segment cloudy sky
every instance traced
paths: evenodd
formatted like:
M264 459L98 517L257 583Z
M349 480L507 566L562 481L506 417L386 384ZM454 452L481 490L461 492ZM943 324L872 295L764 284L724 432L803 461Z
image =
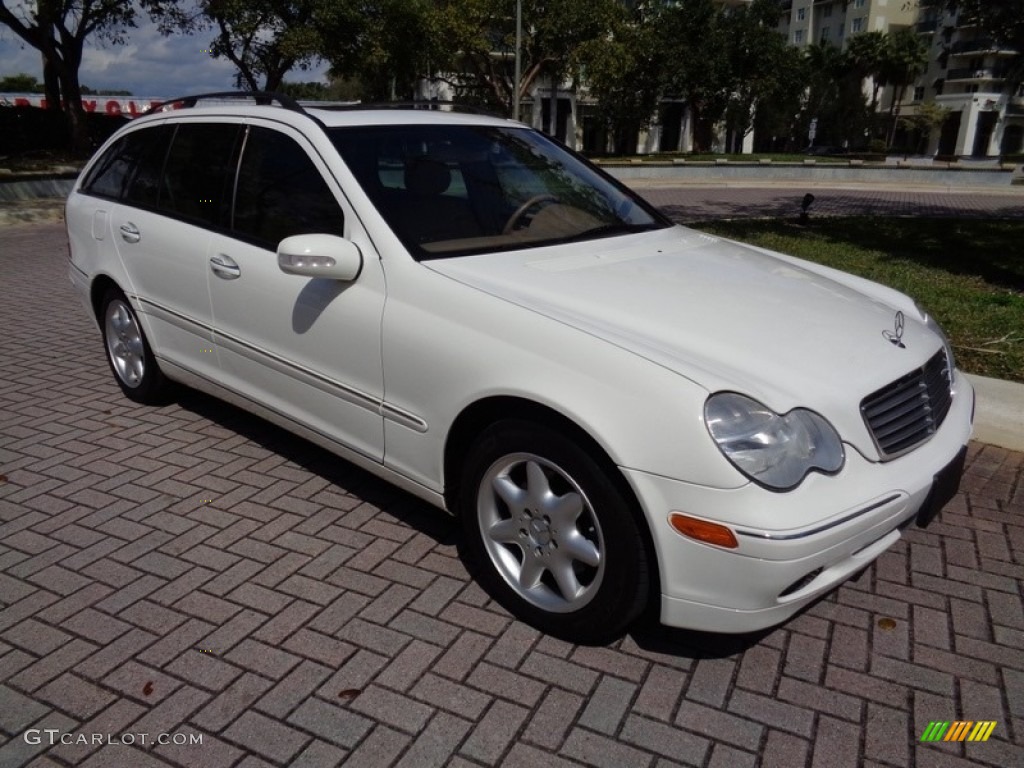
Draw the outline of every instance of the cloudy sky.
M128 90L135 96L171 96L233 89L234 67L225 60L215 60L202 50L209 47L212 31L197 35L163 37L144 15L139 19L137 27L128 31L125 43L117 46L94 38L87 39L80 79L81 83L94 89ZM0 76L28 73L41 80L42 74L39 51L24 43L8 27L0 26ZM286 79L303 81L322 80L326 65L307 71L293 71Z

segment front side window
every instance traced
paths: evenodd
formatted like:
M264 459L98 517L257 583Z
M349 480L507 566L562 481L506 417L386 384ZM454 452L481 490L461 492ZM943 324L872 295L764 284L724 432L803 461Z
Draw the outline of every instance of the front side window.
M415 258L424 259L521 248L595 238L670 226L669 222L635 194L556 143L534 131L518 127L431 124L350 127L327 129L331 140L383 218Z
M255 126L250 128L239 168L232 229L235 234L265 248L276 250L280 240L293 235L313 233L343 235L344 219L338 203L322 176L306 152L291 138L277 131Z

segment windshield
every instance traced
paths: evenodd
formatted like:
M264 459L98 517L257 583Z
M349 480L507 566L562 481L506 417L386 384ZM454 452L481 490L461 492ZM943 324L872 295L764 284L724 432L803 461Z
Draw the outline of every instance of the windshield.
M433 124L328 128L329 136L375 206L415 259L425 259L531 247L665 227L671 224L640 198L580 158L535 131L520 127Z

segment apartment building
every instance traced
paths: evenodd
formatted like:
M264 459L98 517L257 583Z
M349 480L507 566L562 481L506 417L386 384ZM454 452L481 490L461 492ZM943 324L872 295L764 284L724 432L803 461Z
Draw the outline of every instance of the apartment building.
M928 69L910 90L900 113L912 116L920 105L931 102L951 111L941 130L932 131L926 150L931 155L988 157L1024 152L1024 85L1010 93L1007 78L1009 61L1018 52L1002 48L973 23L950 14L943 3L911 0L779 0L782 11L779 30L793 46L804 47L813 43L829 43L845 49L850 38L859 33L873 31L889 32L899 28L911 28L927 38L930 51ZM879 101L879 110L888 110L894 94L890 88L884 90ZM868 81L865 92L870 93L872 86Z
M781 0L781 16L779 30L793 46L804 47L812 43L828 43L844 49L849 37L861 32L876 31L886 32L895 27L908 27L914 24L918 15L917 3L906 0Z
M931 102L951 111L940 131L933 131L928 146L929 154L984 157L1024 153L1024 84L1011 90L1008 74L1010 62L1019 52L999 46L981 29L968 20L951 15L939 4L921 9L916 28L919 33L928 36L930 45L929 68L914 86L911 102L904 111L912 114L919 105Z

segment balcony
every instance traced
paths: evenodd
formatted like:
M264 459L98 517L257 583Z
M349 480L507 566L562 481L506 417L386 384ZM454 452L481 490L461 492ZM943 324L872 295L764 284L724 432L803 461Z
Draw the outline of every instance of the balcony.
M937 30L939 23L939 19L933 19L920 21L915 25L915 31L919 34L928 34L933 33Z
M946 82L961 81L1001 80L1006 78L1009 70L1003 67L980 67L978 68L964 68L950 69L947 73L945 78Z
M1016 53L1012 49L1004 48L990 38L976 38L969 40L959 40L953 43L950 49L950 53L955 56L985 52Z

